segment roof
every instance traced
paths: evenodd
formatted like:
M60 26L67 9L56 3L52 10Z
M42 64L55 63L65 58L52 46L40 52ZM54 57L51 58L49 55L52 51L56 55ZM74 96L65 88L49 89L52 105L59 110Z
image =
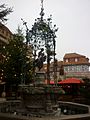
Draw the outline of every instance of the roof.
M84 57L86 56L75 53L67 53L66 55L65 53L64 59L67 58L71 58L80 57Z
M89 60L90 59L86 57L86 56L75 53L69 53L65 54L65 55L63 59L64 64L62 65L90 65ZM67 63L65 59L69 59L69 61ZM77 60L79 61L75 61L75 58L79 59Z

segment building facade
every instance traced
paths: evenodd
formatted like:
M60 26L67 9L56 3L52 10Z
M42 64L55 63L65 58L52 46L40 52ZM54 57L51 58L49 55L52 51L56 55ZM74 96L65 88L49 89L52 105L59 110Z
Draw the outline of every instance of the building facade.
M89 66L90 68L89 58L86 57L86 56L75 53L67 53L69 54L65 54L63 58L63 61L57 61L56 65L55 66L54 68L54 64L55 63L51 62L50 67L50 79L53 80L55 79L54 76L56 74L56 80L59 81L67 78L72 77L83 79L87 78L90 79L90 75ZM45 64L42 70L43 71L47 73L47 65ZM55 71L55 74L54 73Z
M3 49L1 48L6 46L5 45L9 43L9 41L13 38L13 34L12 33L6 26L1 23L0 24L0 49ZM3 69L0 68L0 83L4 82L3 81L3 77L4 79L3 74ZM0 54L0 63L2 63L5 59L5 57L2 53L1 51Z
M4 44L8 44L10 39L13 37L12 33L6 26L1 23L0 24L0 46L2 46Z
M90 78L90 74L89 67L90 67L89 58L86 57L86 56L75 53L67 53L69 54L65 54L64 58L63 56L63 61L64 71L67 77L70 77L68 76L72 77L76 77L85 78L85 77Z

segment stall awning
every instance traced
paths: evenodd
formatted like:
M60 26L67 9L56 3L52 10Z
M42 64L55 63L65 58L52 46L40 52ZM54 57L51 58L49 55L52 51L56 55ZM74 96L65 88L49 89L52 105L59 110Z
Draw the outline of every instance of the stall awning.
M57 83L60 84L79 84L84 83L84 81L77 78L68 78L64 80L63 80Z

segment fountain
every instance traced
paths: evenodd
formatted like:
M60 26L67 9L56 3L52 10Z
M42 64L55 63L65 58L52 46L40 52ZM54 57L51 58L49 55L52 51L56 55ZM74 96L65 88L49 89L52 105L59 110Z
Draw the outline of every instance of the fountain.
M52 23L51 15L47 20L45 18L44 20L44 15L43 0L41 0L41 7L40 18L35 19L35 21L34 25L33 25L31 30L28 29L26 22L23 21L23 23L26 27L26 42L27 46L29 43L31 47L32 45L33 53L33 84L31 85L25 85L25 84L20 86L20 89L22 96L23 105L28 111L39 114L45 114L47 115L54 114L57 112L58 108L59 107L57 102L59 97L60 97L60 94L63 94L63 90L60 87L56 86L51 86L50 83L50 62L53 55L54 65L54 80L56 84L56 78L55 63L56 59L55 58L56 53L55 52L56 43L55 39L56 37L55 33L56 33L58 29L57 29L55 24L52 28L51 22ZM35 75L40 71L43 66L43 62L44 62L47 61L47 69L46 73L47 85L43 84L41 84L37 85L35 79ZM45 50L46 52L46 53L44 52ZM37 67L38 69L38 70L36 69ZM37 54L38 51L38 56ZM42 70L41 73L42 75Z

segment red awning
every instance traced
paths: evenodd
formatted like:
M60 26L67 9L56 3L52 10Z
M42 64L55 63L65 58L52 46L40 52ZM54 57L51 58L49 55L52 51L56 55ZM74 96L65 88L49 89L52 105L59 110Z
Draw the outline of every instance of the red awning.
M54 84L54 80L50 80L50 84ZM45 80L45 84L47 84L47 80Z
M84 81L76 78L68 78L64 80L63 80L57 83L60 84L73 84L71 83L76 84L84 83Z

